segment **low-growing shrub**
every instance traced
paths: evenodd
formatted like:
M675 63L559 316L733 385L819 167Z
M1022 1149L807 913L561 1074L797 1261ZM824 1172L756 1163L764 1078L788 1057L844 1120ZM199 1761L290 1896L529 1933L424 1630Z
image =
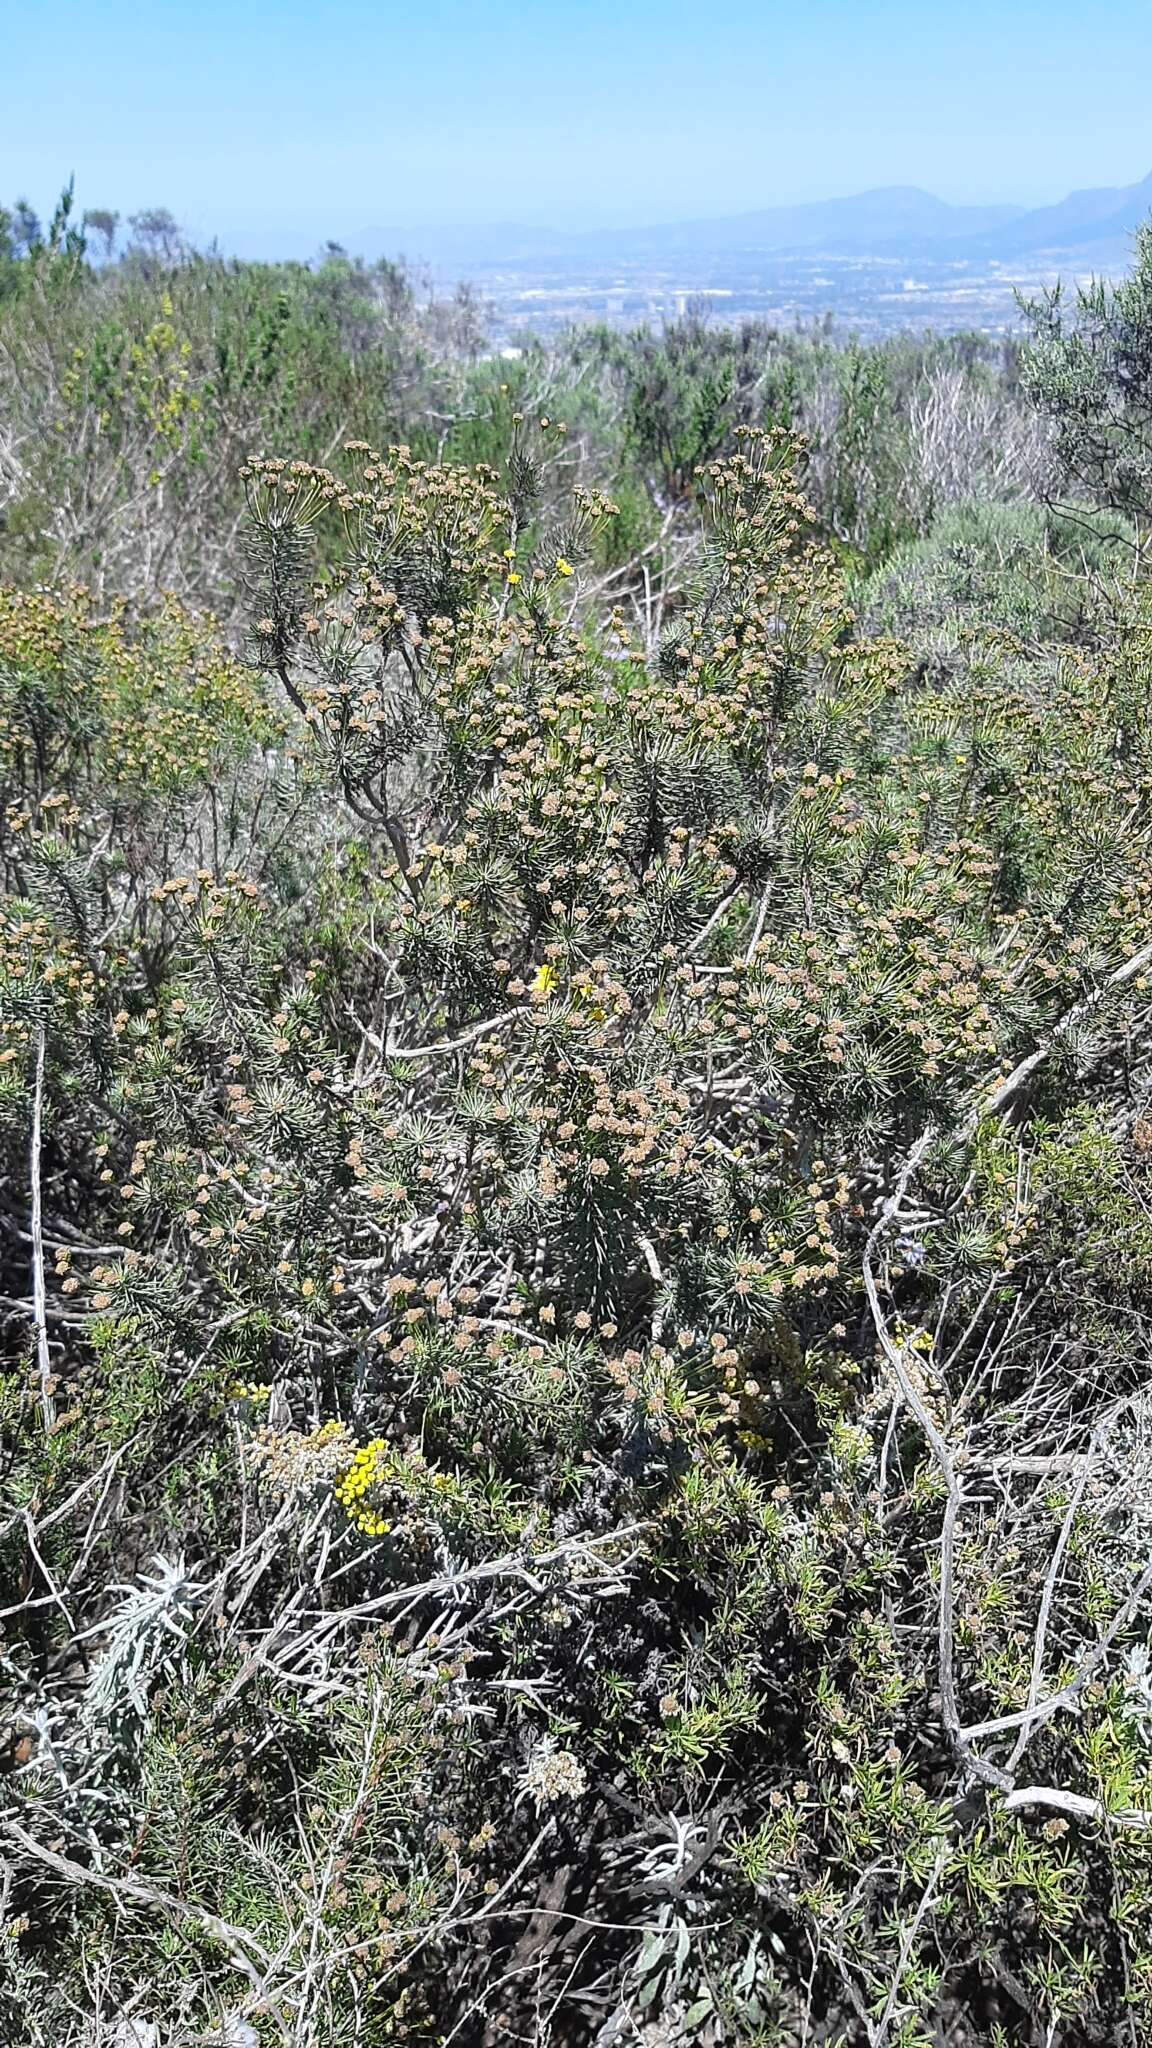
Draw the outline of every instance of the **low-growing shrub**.
M140 626L37 596L0 603L6 889L0 959L9 1374L4 1382L4 2024L13 2043L672 2043L1105 2043L1141 2039L1152 2015L1147 1329L1152 1255L1149 628L1131 612L1090 650L1042 642L933 665L859 626L795 484L788 440L752 433L704 475L699 580L650 649L587 600L582 565L612 507L586 494L561 515L538 482L555 430L524 427L504 475L353 446L340 470L261 460L248 465L253 627L244 669L177 611Z

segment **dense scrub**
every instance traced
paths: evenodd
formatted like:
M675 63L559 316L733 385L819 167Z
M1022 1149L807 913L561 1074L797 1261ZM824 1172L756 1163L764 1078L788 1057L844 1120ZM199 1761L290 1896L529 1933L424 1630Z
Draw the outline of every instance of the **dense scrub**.
M873 570L896 545L923 538L943 511L976 498L1015 505L1035 495L1049 475L1049 433L1022 391L1018 343L977 336L900 338L869 348L823 331L787 332L754 321L730 330L692 311L659 334L580 329L551 348L529 343L512 362L485 352L483 309L466 293L438 300L390 262L368 267L331 246L318 265L237 263L185 248L167 214L141 216L120 257L108 261L116 222L90 215L87 243L66 201L49 229L0 208L0 573L150 602L164 591L209 608L231 629L242 611L240 470L248 454L273 451L327 464L349 438L408 445L419 458L502 464L518 412L565 422L568 452L548 480L558 500L575 482L609 487L619 510L595 563L605 597L636 607L651 635L679 584L697 532L690 513L700 467L728 450L739 427L785 427L806 439L805 484L823 530L850 566Z
M250 606L243 646L185 607L26 581L0 595L3 1209L3 1849L0 2014L20 2048L365 2043L1101 2044L1142 2040L1152 2020L1150 1513L1152 626L1125 532L1030 504L951 513L863 575L804 497L788 432L738 426L677 481L681 569L656 604L569 420L516 408L501 366L484 365L504 449L345 445L328 463L249 454L227 572Z

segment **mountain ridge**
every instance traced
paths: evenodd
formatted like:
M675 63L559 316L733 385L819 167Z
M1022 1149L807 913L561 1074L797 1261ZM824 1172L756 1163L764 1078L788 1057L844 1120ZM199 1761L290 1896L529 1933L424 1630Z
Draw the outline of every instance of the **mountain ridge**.
M878 187L845 197L628 229L553 230L507 223L481 227L364 228L348 244L358 253L391 245L425 261L509 264L613 256L646 257L721 254L923 256L994 259L1038 252L1117 255L1143 219L1152 213L1152 172L1130 186L1083 188L1050 205L1034 208L1012 205L955 205L917 186Z

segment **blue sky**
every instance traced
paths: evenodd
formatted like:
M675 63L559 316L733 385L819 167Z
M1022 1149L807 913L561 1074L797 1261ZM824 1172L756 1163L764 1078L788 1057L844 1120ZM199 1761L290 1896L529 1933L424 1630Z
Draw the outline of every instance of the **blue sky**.
M571 227L701 217L896 183L918 183L951 200L1045 202L1078 185L1131 183L1152 169L1152 0L788 0L504 0L343 0L243 0L140 6L119 0L57 0L53 6L11 8L0 42L0 198L26 192L43 208L72 171L81 205L167 205L195 236L244 234L275 246L291 237L353 237L376 226L513 222Z

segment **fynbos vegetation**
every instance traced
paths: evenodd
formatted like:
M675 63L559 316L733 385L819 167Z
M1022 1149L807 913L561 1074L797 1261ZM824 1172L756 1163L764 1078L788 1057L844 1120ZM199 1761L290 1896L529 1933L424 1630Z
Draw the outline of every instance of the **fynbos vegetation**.
M1152 2024L1152 1065L1152 666L1139 434L1152 405L1143 313L1152 248L1121 291L1035 309L1024 355L957 343L860 348L690 320L660 336L581 335L513 364L485 357L477 309L427 300L393 270L244 268L190 255L150 216L125 259L96 268L64 212L45 236L14 213L0 242L1 1091L4 1157L0 2015L18 2048L492 2043L995 2048L1142 2042Z

